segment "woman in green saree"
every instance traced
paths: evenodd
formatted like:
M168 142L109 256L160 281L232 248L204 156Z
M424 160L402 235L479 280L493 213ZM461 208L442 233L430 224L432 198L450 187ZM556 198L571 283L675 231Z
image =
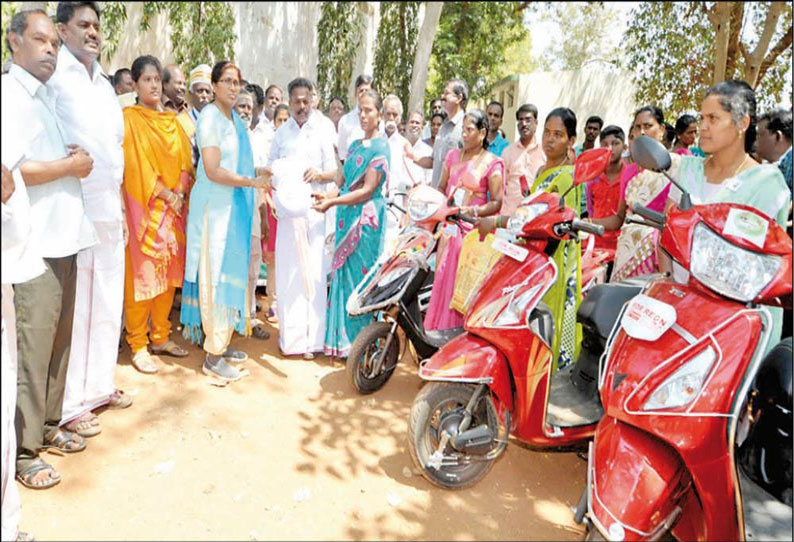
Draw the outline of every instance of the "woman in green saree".
M543 301L552 311L555 321L555 335L551 346L556 369L563 367L576 360L581 340L581 326L576 323L576 315L581 297L581 272L580 263L581 257L580 244L573 240L559 243L553 257L558 273L556 282L545 295ZM543 150L547 159L545 164L539 169L532 187L533 193L539 190L564 194L573 184L574 168L571 151L575 141L576 127L576 117L574 112L567 108L560 107L551 111L545 120L542 138ZM509 216L483 219L478 226L480 233L484 235L492 231L497 227L505 227ZM579 214L582 188L577 186L569 191L565 197L565 205Z

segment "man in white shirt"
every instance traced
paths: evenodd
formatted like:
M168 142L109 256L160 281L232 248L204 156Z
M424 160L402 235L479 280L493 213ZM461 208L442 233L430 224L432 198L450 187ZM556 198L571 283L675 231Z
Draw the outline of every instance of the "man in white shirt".
M200 64L191 71L189 76L188 99L190 107L186 116L189 122L182 123L184 129L191 142L194 168L197 167L199 154L198 149L195 143L195 135L198 116L203 107L212 101L214 96L211 84L211 68L206 64ZM185 116L178 116L176 120L184 120Z
M70 352L77 270L76 253L97 243L93 227L85 212L80 178L87 177L93 168L93 160L85 150L66 141L57 121L49 89L46 84L55 70L60 40L52 21L44 11L23 11L14 16L6 34L13 54L13 65L3 79L1 123L3 127L29 126L30 134L23 146L27 159L20 167L30 200L32 226L30 240L44 259L45 271L42 275L14 286L19 365L16 428L17 436L17 476L24 485L39 488L51 487L60 481L60 475L38 455L44 447L55 447L67 454L85 449L86 441L78 435L60 428L65 383Z
M295 78L288 87L291 118L275 132L267 167L274 167L274 163L286 164L287 174L275 176L274 183L274 198L278 215L278 223L275 252L276 262L276 292L278 299L277 314L279 322L279 345L282 353L289 355L302 354L308 359L313 359L313 353L323 350L327 293L323 255L325 232L325 217L311 208L311 201L303 201L288 215L284 203L291 193L304 192L304 186L284 186L280 182L310 183L311 192L323 191L326 184L335 180L337 170L333 147L326 135L321 118L312 111L311 91L314 84L303 78Z
M344 162L346 157L349 145L354 141L363 137L363 131L360 125L358 99L365 92L372 89L373 79L372 75L362 74L357 77L355 82L356 106L341 118L338 124L338 135L337 150L340 161Z
M22 150L19 145L20 127L15 130L4 123L2 138L2 255L0 262L2 269L2 353L0 357L2 368L0 403L2 418L0 425L0 469L2 473L1 513L0 524L2 540L15 540L28 539L26 534L18 531L21 507L18 491L14 481L16 456L16 434L14 425L17 390L17 342L13 284L33 279L45 272L44 263L36 253L35 247L28 242L31 228L29 202L26 189L17 165L23 157ZM7 169L6 164L13 168L13 173ZM10 127L13 131L7 132Z
M406 138L411 145L414 156L418 159L430 156L432 156L433 148L420 138L424 119L423 114L418 111L414 111L409 115L407 125L406 134ZM424 168L413 161L405 158L407 165L407 169L414 184L430 184L432 177L432 168Z
M94 158L94 170L81 182L86 213L93 224L99 243L78 253L74 321L62 416L62 427L86 437L94 436L101 431L99 420L91 411L105 404L118 408L128 407L132 402L114 387L123 302L125 262L124 247L125 242L121 190L124 168L123 140L124 136L124 121L119 103L97 60L101 37L99 16L90 5L73 7L61 2L57 12L59 33L62 40L56 71L48 83L54 97L56 117L67 141L78 144Z
M262 259L262 238L266 235L268 224L262 215L264 200L260 190L254 192L253 205L250 258L249 263L249 277L248 288L252 333L254 337L265 340L269 338L269 333L265 330L262 322L256 318L256 287ZM238 94L234 108L246 125L250 126L254 111L255 96L243 88ZM263 148L259 146L255 147L253 131L249 127L248 134L252 145L254 168L265 167L267 160L267 155L262 152Z

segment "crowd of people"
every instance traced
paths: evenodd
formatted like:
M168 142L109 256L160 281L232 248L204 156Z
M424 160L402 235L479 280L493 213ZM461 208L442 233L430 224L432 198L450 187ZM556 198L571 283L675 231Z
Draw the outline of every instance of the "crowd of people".
M2 79L2 539L27 539L18 529L19 501L14 479L32 489L56 486L62 476L39 455L49 447L67 454L81 451L102 428L95 410L128 408L133 400L113 385L123 326L133 366L143 374L157 373L161 355L185 357L190 353L171 338L171 313L177 298L183 337L204 349L203 373L227 381L238 381L247 353L230 347L233 333L265 340L271 336L267 324L278 324L278 345L283 355L344 357L370 317L348 315L345 304L352 291L390 247L404 221L389 210L388 201L402 202L410 188L425 183L449 196L476 224L442 228L426 328L441 330L462 325L463 314L450 306L464 237L503 228L524 199L536 191L568 192L565 204L608 231L596 246L614 251L613 282L669 268L655 229L629 221L637 204L665 213L680 195L664 176L633 163L629 144L640 134L657 140L671 150L671 173L692 195L694 203L735 202L750 205L785 225L791 213L792 111L779 108L756 117L756 95L744 81L726 81L710 88L698 116L682 115L670 126L658 106L646 105L634 112L630 133L593 115L585 121L584 142L576 144L577 116L570 108L556 107L541 120L537 106L526 103L515 112L518 137L512 144L501 128L505 107L494 100L483 111L467 107L469 92L464 80L451 79L428 111L405 111L397 95L380 96L372 77L363 73L355 79L355 103L349 112L343 98L333 97L321 111L317 84L303 76L292 79L285 89L248 82L238 66L228 60L195 66L188 72L145 54L109 77L99 63L101 12L96 2L59 2L55 22L43 10L24 10L12 18L4 36L13 60ZM581 291L581 246L572 240L559 245L553 256L561 277L545 298L556 319L553 354L559 366L574 360L579 341L575 317ZM598 179L574 188L575 157L597 145L611 149L609 165ZM255 286L265 263L269 304L260 320Z

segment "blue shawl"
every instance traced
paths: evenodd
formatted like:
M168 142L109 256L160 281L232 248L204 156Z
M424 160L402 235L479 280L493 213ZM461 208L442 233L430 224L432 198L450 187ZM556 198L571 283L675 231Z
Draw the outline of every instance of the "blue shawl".
M213 309L216 317L226 319L233 324L236 331L244 336L250 334L250 321L247 298L248 274L250 255L251 231L253 204L253 187L234 187L226 244L223 256L219 281L214 290ZM198 273L191 282L186 274L183 287L180 320L183 325L183 337L198 345L202 338L199 302ZM245 177L254 177L253 156L246 125L234 110L232 115L238 142L238 160L236 173ZM212 201L208 201L207 205L212 205ZM199 239L198 245L200 250L201 243Z

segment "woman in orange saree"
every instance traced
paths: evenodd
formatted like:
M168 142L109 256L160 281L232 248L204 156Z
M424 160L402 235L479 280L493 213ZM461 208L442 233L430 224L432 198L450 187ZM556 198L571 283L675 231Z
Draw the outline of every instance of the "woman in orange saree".
M184 357L188 353L169 339L171 328L169 317L176 288L182 285L185 260L185 236L186 196L193 173L191 144L174 112L160 112L158 106L162 89L160 63L156 58L146 55L136 59L132 66L132 76L139 104L123 109L125 128L124 144L125 169L122 190L129 235L125 255L125 325L135 367L144 374L157 372L156 358L149 353L147 347L151 337L152 353ZM147 329L151 318L151 331Z

